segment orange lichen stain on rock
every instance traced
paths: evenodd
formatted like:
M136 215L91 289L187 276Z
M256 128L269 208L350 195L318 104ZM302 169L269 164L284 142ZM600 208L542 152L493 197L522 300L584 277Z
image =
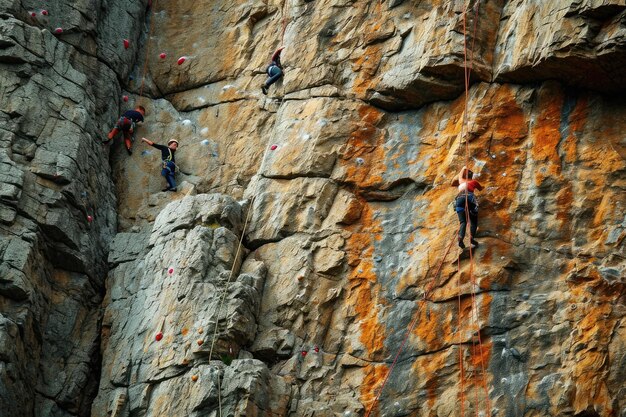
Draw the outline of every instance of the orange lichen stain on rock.
M570 232L569 228L563 227L569 222L570 216L570 212L574 198L570 184L564 184L564 187L557 192L555 201L557 205L557 210L556 217L560 224L559 229L566 232ZM563 239L570 239L570 233L565 234L567 235L560 237Z
M372 232L381 231L381 225L373 219L371 207L365 204L361 218L361 222L358 226L363 229L369 229L368 232L353 232L346 241L345 250L348 256L348 264L353 266L348 278L351 282L346 302L355 309L360 325L360 341L369 350L370 354L376 354L382 350L385 331L384 327L378 321L380 288L378 284L372 261L374 249L373 241L375 238ZM354 225L350 228L355 229L358 225Z
M435 351L440 349L447 343L451 342L451 337L454 331L452 327L452 316L449 311L441 311L437 308L432 307L426 302L420 302L420 307L418 323L414 330L413 334L419 338L420 342L425 344L427 350Z
M441 372L441 370L446 368L446 361L447 355L443 352L434 352L419 358L413 364L412 370L417 379L423 382L427 395L427 407L432 408L438 398L439 379Z
M372 403L376 398L378 391L381 387L385 377L389 371L387 365L371 365L364 369L365 376L360 387L360 402L368 409L370 408ZM373 416L379 415L376 412ZM376 405L373 410L377 410Z
M573 403L576 413L582 412L590 407L600 411L600 415L612 415L613 411L612 402L607 387L606 365L610 359L608 355L608 347L612 340L619 318L613 311L614 306L623 295L624 285L610 285L601 276L591 259L588 265L579 267L570 264L570 269L577 268L567 281L571 295L569 299L571 303L566 309L568 321L572 322L573 330L570 334L569 347L569 356L566 361L574 366L570 369L571 377L575 382L576 393ZM586 300L592 293L596 303L590 303Z
M346 167L344 181L350 183L354 184L361 188L366 188L375 186L382 183L382 174L386 169L384 162L384 153L381 145L383 138L383 132L379 131L376 126L380 121L383 115L380 111L371 106L362 106L359 110L360 122L354 124L352 131L346 145L346 149L344 154ZM364 164L356 164L354 160L358 157L363 158Z
M560 124L561 126L561 111L563 104L563 98L561 94L549 96L549 99L540 99L540 107L542 111L536 118L535 122L532 126L530 133L531 144L530 153L535 161L539 163L540 169L535 170L535 185L541 186L546 179L560 176L561 172L561 162L558 153L558 146L561 139Z

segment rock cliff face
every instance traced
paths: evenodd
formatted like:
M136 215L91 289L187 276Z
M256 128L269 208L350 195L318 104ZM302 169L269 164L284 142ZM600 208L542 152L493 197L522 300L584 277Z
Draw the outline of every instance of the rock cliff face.
M524 0L256 1L188 0L133 2L0 0L0 237L0 416L147 416L460 416L626 416L626 99L626 3L622 0L570 0L543 2ZM178 138L179 192L163 194L158 151L136 141L131 157L117 143L110 147L99 143L122 110L138 103L147 108L147 121L136 133L161 143ZM467 161L482 184L477 249L459 255L455 236L459 224L451 203L456 193L450 182ZM269 56L283 42L285 75L265 97L260 90ZM464 60L473 68L465 96Z

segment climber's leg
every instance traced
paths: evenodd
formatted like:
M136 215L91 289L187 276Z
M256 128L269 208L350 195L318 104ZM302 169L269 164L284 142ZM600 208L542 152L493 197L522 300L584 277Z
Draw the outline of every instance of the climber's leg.
M470 240L471 244L476 245L478 245L478 243L475 239L478 225L478 214L477 210L470 210L469 214L470 224Z
M282 70L277 66L274 65L270 67L268 71L268 75L270 76L262 87L263 92L267 95L267 88L281 78L283 74Z
M127 151L130 156L132 153L132 149L131 132L130 130L124 130L123 132L124 136L124 140Z
M458 239L459 245L461 248L465 248L465 246L463 242L465 236L467 223L466 215L465 210L461 211L457 211L458 218L459 220L460 226L458 234Z
M119 133L119 129L116 127L115 127L108 133L107 138L109 139L105 142L107 142L111 140Z

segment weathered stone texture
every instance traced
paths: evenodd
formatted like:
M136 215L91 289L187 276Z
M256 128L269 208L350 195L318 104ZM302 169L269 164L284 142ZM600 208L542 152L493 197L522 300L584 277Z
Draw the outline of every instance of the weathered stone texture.
M153 13L145 15L145 2L78 2L63 4L48 18L28 16L35 3L0 1L13 15L0 18L0 52L2 105L0 139L0 225L8 239L0 240L0 400L27 416L266 416L321 417L394 416L510 416L625 417L626 351L625 311L626 241L626 87L625 2L621 0L346 1L342 0L153 1ZM131 92L128 107L140 103L148 109L147 121L136 133L161 143L178 138L179 193L162 193L159 152L136 141L132 157L113 144L109 171L98 143L118 114L122 89ZM458 255L452 180L467 162L481 181L478 249ZM268 58L281 43L286 75L264 96L260 90ZM109 270L100 326L99 307L106 266ZM384 390L382 384L401 345L403 349ZM119 225L115 236L116 218L109 172L115 184ZM56 38L48 31L58 24L68 30ZM465 60L472 69L465 97ZM96 378L100 378L97 398L91 404ZM102 372L93 365L102 354ZM91 225L83 219L95 212Z

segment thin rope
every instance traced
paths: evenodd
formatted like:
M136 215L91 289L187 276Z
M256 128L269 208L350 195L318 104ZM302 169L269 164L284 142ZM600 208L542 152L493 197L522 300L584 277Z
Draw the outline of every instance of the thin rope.
M239 257L239 254L243 245L243 238L244 238L256 198L254 194L251 200L238 244L237 249L230 272L229 277L224 288L215 317L215 326L209 353L209 362L211 361L217 335L219 320L219 315L223 306L224 301L229 289L229 285L234 275L235 266ZM222 417L221 392L221 382L218 371L217 375L218 389L218 398L219 416ZM265 151L259 168L259 172L263 169L268 152L271 136L268 135L268 140L266 144Z
M462 132L461 138L465 138L465 164L467 171L469 166L470 152L469 139L466 135L469 94L469 86L471 74L473 67L473 61L480 4L480 0L475 4L475 12L470 61L469 67L467 57L467 6L463 15L464 47L465 99ZM486 373L483 356L482 342L478 320L478 316L475 287L477 286L474 271L475 264L471 241L475 238L470 234L470 245L469 249L470 257L470 268L469 273L471 293L471 312L470 325L475 324L478 343L479 356L481 367L481 384L485 392L485 399L487 410L487 417L491 415L491 409L486 380ZM465 188L465 205L466 225L470 224L468 197L469 191L467 185ZM474 330L472 330L471 340L472 342L472 354L476 354L476 342L474 338ZM478 416L478 401L476 389L474 388L476 400L475 411ZM460 357L461 379L463 385L463 370L462 357ZM459 315L461 314L460 295L460 279L459 282Z
M427 301L431 291L434 287L444 262L451 248L455 241L453 238L450 242L435 274L435 278L431 281L427 287L423 298L418 305L418 307L398 350L393 360L388 372L383 381L375 399L370 406L365 416L365 417L369 417L374 407L378 402L381 396L385 386L389 379L394 369L408 339L412 333L419 318L419 313L423 304Z

